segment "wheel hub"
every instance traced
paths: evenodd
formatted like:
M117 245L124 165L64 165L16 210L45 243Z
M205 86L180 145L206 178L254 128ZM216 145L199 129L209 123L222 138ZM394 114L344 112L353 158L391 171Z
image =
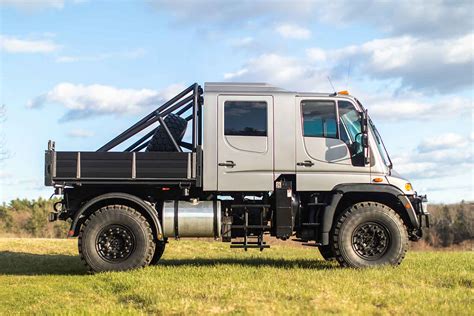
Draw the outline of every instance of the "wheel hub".
M378 223L372 222L368 222L360 225L355 229L352 235L352 246L355 252L361 257L367 260L375 260L383 256L386 252L388 248L390 241L390 235L387 229L382 225Z
M114 262L118 262L126 260L130 256L133 251L135 247L135 238L132 232L126 227L119 225L109 225L102 229L97 238L96 243L96 248L98 253L100 257L107 261Z

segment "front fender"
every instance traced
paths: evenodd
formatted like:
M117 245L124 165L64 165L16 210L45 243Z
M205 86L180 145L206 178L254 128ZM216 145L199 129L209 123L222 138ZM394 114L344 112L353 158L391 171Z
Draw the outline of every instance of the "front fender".
M400 190L392 185L382 184L342 184L335 186L332 190L334 194L331 203L326 206L323 219L322 232L322 244L325 245L329 244L329 232L331 231L335 214L341 200L345 194L352 193L380 193L392 195L394 197L403 205L406 217L413 229L420 229L420 224L414 207L406 195Z

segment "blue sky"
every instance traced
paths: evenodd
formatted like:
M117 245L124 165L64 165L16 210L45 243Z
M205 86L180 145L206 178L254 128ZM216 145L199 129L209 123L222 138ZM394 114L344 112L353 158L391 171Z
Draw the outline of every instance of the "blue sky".
M43 187L43 155L48 139L55 139L58 150L95 150L168 97L193 82L218 81L263 81L292 90L332 92L326 77L330 76L337 90L347 89L364 104L381 132L397 170L412 181L416 190L428 193L432 202L455 202L462 199L474 201L473 144L474 10L472 1L400 1L394 2L348 1L227 1L208 0L196 1L124 1L46 0L28 1L0 0L0 76L0 101L5 107L0 140L7 153L0 161L0 197L2 202L18 197L50 196L52 189Z

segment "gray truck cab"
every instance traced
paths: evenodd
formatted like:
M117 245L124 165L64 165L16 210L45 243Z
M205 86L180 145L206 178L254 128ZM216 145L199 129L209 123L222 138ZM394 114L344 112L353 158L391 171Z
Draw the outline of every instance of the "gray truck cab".
M240 191L243 187L248 191L273 190L275 180L284 175L291 174L296 176L296 191L332 191L337 185L359 183L392 184L407 194L414 194L413 189L407 190L407 181L400 178L391 172L391 163L373 123L368 126L369 150L364 154L362 122L364 110L358 100L347 94L300 93L288 91L265 84L251 83L208 83L205 85L204 130L203 189L207 191Z
M45 158L45 183L54 187L61 199L50 216L51 220L72 220L69 236L78 236L81 257L92 271L123 270L157 263L169 238L194 237L212 237L230 243L232 248L268 248L265 238L270 235L283 240L291 239L316 245L325 259L338 261L342 266L367 267L385 264L400 264L407 250L409 240L417 241L422 235L422 226L429 226L426 197L417 194L410 183L395 172L381 137L366 110L358 100L345 91L337 93L306 93L289 91L263 83L206 83L203 90L198 84L192 85L94 152L57 152L54 143L50 143ZM111 150L125 144L129 146L119 152ZM183 136L190 124L190 141ZM135 142L126 144L139 136Z

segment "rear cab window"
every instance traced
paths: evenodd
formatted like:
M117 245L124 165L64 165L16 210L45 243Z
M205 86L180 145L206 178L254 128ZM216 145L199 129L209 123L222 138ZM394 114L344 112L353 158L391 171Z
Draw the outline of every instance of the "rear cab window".
M224 134L227 136L267 136L267 102L261 101L226 101L224 104Z

